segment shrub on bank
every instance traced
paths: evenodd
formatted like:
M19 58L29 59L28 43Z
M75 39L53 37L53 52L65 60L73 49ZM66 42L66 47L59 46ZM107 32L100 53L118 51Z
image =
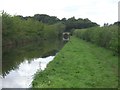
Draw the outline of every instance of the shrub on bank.
M26 19L16 16L12 16L6 13L3 13L2 16L2 45L5 46L13 45L17 45L30 42L37 41L42 41L44 39L54 39L59 38L63 31L64 31L65 27L65 25L61 23L57 23L49 25L50 24L46 24L40 21L38 21L32 18L28 18Z
M84 40L94 43L98 45L112 50L118 53L118 26L116 25L112 25L110 26L98 27L94 27L87 29L76 29L74 33L74 35Z

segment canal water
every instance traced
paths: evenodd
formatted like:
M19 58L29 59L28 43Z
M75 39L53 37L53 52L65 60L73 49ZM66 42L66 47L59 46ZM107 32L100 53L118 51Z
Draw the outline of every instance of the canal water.
M54 40L50 41L51 40L47 41L38 42L33 44L18 46L20 47L4 48L3 47L2 56L2 73L1 77L2 81L2 88L29 88L31 87L31 83L33 79L35 74L37 71L41 71L45 69L48 63L53 60L58 51L62 48L64 44L58 40Z

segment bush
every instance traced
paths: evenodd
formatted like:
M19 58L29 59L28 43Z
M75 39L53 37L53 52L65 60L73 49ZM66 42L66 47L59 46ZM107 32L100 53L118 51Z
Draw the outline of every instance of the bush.
M61 23L57 23L50 25L43 23L32 18L24 19L20 17L16 16L10 16L10 15L6 13L2 13L2 20L3 18L2 26L3 24L2 33L2 42L3 40L2 44L3 46L12 45L18 45L24 43L35 41L39 41L45 39L55 39L59 37L61 35L65 28L65 25Z
M74 33L75 36L87 41L94 43L98 45L112 50L118 53L118 47L119 45L120 46L119 44L118 46L118 27L117 25L110 25L112 26L98 27L94 27L87 29L76 29Z

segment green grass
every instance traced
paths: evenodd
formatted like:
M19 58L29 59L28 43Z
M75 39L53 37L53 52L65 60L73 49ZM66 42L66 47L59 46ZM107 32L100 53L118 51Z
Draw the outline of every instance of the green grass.
M48 64L47 68L43 71L41 72L37 72L34 79L32 83L32 86L36 88L113 88L118 86L118 58L117 56L113 56L113 52L108 50L104 48L99 47L90 43L84 41L75 37L72 37L71 39L56 56L54 60Z
M96 27L94 27L86 29L75 29L74 34L76 36L81 39L88 41L97 45L111 50L115 52L113 53L117 55L118 53L119 55L119 50L118 50L120 46L118 42L118 38L119 40L118 35L118 25L109 25L111 26Z

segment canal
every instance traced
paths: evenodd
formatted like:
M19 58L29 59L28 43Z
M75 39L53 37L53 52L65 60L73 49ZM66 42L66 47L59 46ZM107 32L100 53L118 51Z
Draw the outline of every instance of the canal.
M28 45L22 45L18 47L3 47L2 54L2 76L1 74L2 80L2 88L29 88L31 87L31 83L33 79L35 74L37 71L41 71L45 69L48 63L53 60L55 56L63 46L65 44L61 41L56 39L57 40L45 40L41 42L31 43Z

